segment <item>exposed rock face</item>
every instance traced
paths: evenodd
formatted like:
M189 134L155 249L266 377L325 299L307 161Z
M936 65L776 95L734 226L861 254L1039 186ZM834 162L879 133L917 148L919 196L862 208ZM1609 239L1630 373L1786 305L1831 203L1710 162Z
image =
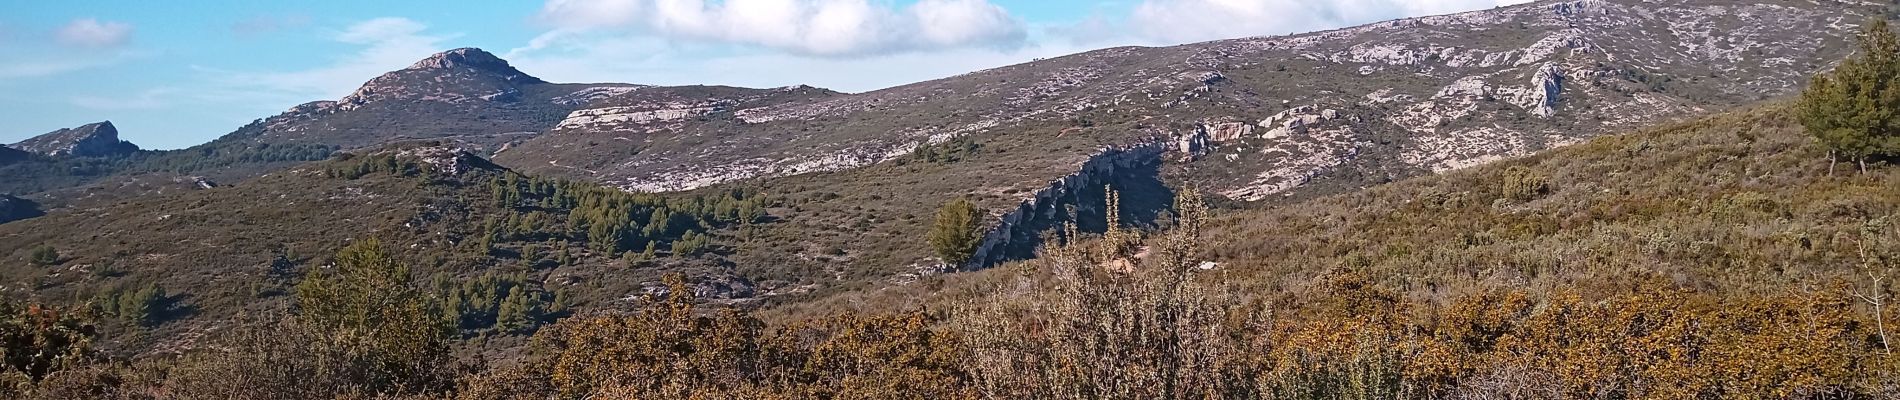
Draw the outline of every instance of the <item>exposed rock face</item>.
M412 64L407 70L426 70L430 69L449 70L465 68L475 70L481 70L500 75L505 79L518 84L535 83L546 83L546 82L521 72L512 67L508 62L486 51L475 48L460 48L436 54Z
M1061 221L1067 218L1064 208L1076 204L1079 193L1100 188L1116 176L1137 168L1157 164L1168 150L1165 141L1152 140L1145 143L1129 146L1111 146L1098 151L1080 166L1078 170L1053 181L998 217L988 230L968 265L949 267L959 270L980 269L995 265L1033 249L1047 221Z
M1541 117L1548 118L1556 114L1556 107L1563 88L1564 72L1554 64L1545 64L1542 68L1538 69L1526 91L1514 102L1518 104L1532 114Z
M125 155L140 150L136 145L119 139L117 130L110 121L106 121L84 125L74 128L60 129L7 146L18 150L51 156L102 157Z

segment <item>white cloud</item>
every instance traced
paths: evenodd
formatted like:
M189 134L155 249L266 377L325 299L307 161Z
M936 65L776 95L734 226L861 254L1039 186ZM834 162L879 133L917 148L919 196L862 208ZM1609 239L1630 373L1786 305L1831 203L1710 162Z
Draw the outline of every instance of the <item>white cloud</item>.
M1161 44L1172 44L1242 37L1295 33L1329 29L1398 18L1465 11L1526 2L1530 0L1335 0L1325 1L1303 0L1145 0L1134 9L1128 21L1133 31L1146 40Z
M733 52L719 45L682 46L662 38L643 36L577 34L563 38L559 43L535 49L517 49L506 56L512 64L531 74L556 82L622 82L664 85L710 84L762 88L803 84L850 92L859 92L939 78L1086 50L1069 46L1030 45L1011 49L979 48L960 48L926 52L913 52L851 58L805 56L767 51Z
M0 79L44 77L79 70L109 65L111 63L100 60L35 60L33 61L14 61L0 62Z
M77 71L110 66L138 58L149 57L154 54L148 52L121 50L105 52L44 53L42 48L31 51L9 52L0 55L0 80L19 78L39 78Z
M178 90L167 87L160 87L146 90L132 95L115 95L109 96L77 95L69 98L69 103L79 107L96 110L116 111L121 110L148 110L165 108L171 104L166 98L178 92Z
M1022 23L999 7L984 0L923 0L901 8L866 0L548 0L539 17L556 29L543 37L559 37L574 31L626 29L663 38L718 43L733 43L763 47L805 56L861 56L969 47L1011 48L1022 45L1027 37Z
M432 54L446 49L445 42L459 35L427 34L427 25L404 18L385 17L360 22L334 33L330 39L340 43L362 46L360 50L320 67L294 71L272 72L233 71L204 67L195 67L228 88L259 91L274 98L302 101L340 98L370 79L392 70L400 69Z
M82 18L74 20L58 29L55 33L56 40L63 44L74 46L94 48L115 47L123 44L130 40L132 29L131 25L119 22L102 22L93 18Z

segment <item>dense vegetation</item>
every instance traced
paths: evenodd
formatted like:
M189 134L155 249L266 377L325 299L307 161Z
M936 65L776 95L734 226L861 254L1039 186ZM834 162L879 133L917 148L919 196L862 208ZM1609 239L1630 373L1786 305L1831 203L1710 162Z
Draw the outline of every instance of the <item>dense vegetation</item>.
M1815 77L1797 105L1801 121L1829 151L1830 161L1841 156L1856 163L1861 171L1865 172L1867 158L1879 156L1900 156L1900 86L1895 86L1894 77L1900 77L1900 38L1891 31L1887 20L1877 19L1867 24L1860 38L1860 52L1845 61L1833 71Z

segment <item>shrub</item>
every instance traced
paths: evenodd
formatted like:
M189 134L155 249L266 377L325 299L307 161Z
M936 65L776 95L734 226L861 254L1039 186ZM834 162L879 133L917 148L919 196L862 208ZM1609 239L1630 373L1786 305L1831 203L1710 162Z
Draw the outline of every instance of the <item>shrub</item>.
M1870 156L1900 154L1900 82L1900 38L1893 33L1885 19L1874 19L1867 24L1859 38L1860 51L1830 73L1816 75L1796 105L1801 123L1830 151L1830 173L1833 159L1844 157L1858 164L1861 172L1866 170L1865 160Z
M1540 173L1521 166L1513 166L1504 171L1501 189L1504 197L1520 202L1530 201L1549 193L1551 188L1548 177Z
M946 263L952 266L962 266L970 262L978 245L982 239L979 211L969 199L959 198L943 205L936 214L936 218L927 239L934 252Z
M53 247L49 245L43 245L32 249L30 256L30 261L35 264L49 266L59 263L61 259L60 253Z

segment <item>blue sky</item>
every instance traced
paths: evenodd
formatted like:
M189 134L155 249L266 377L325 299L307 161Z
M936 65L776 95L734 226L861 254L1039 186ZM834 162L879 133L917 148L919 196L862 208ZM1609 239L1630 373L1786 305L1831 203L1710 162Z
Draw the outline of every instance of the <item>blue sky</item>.
M103 120L113 120L125 138L148 148L180 148L208 141L254 119L270 116L303 102L340 98L367 80L438 51L460 47L481 47L508 59L525 72L554 82L620 82L650 84L721 84L756 87L804 84L857 92L1104 47L1123 45L1166 45L1216 39L1310 31L1396 18L1486 8L1524 0L587 0L510 1L331 1L315 2L239 1L14 1L0 16L0 143L10 143L50 130Z

